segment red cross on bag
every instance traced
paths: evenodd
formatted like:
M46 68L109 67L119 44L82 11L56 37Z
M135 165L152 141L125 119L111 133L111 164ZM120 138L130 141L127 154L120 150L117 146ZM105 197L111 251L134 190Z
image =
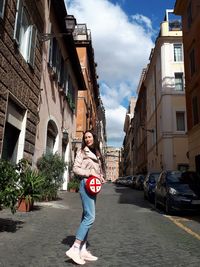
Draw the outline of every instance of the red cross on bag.
M102 185L100 179L94 176L90 176L86 181L86 182L85 186L88 193L92 195L94 195L98 194L101 190Z

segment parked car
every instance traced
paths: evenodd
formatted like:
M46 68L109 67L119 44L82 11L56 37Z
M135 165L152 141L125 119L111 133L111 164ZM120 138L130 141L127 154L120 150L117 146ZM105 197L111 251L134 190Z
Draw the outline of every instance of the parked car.
M184 172L176 171L163 171L160 176L157 183L155 190L155 207L158 207L160 205L164 207L167 214L169 214L174 211L200 211L200 179L199 175L195 172L189 171Z
M145 178L144 181L143 186L144 194L144 198L149 200L150 202L154 202L155 193L155 189L156 183L159 177L160 173L161 172L149 172Z
M130 186L132 182L132 176L122 176L124 177L120 177L114 182L117 184L128 186Z
M125 179L125 185L132 187L133 183L133 176L129 175L131 176L127 176Z
M139 190L143 190L144 176L145 175L140 174L138 175L137 176L135 182L135 188Z
M133 175L132 178L132 182L131 187L134 188L135 188L136 184L137 175Z

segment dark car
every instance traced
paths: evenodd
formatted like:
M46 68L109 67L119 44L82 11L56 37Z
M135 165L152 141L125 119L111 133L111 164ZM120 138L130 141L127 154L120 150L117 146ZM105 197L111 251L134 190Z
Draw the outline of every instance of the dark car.
M156 185L155 192L155 207L162 206L165 208L166 213L170 214L174 211L200 211L200 178L196 172L188 171L184 172L176 171L163 171L160 176Z
M135 182L135 188L139 190L143 190L144 176L145 175L140 174L138 175L137 176Z
M145 178L144 181L143 186L144 194L144 198L149 200L150 202L154 202L155 193L155 189L156 183L159 177L160 173L161 172L149 172Z

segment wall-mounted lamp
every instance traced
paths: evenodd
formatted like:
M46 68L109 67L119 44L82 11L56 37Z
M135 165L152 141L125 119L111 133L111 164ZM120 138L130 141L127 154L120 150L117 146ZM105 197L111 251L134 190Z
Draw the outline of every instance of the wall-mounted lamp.
M62 33L55 33L57 34L51 33L44 33L39 35L39 38L41 42L44 42L49 40L55 37L62 37L64 35L71 35L73 32L77 23L75 17L72 15L67 15L65 18L65 20L66 32Z
M143 130L149 132L154 133L154 129L145 129L143 126L142 128Z
M69 137L69 133L66 128L65 130L64 128L63 133L63 138L62 136L63 143L68 143Z

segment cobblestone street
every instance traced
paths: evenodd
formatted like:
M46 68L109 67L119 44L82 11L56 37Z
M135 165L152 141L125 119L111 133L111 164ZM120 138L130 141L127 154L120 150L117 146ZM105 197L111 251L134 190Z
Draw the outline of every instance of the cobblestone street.
M126 187L117 187L112 184L105 184L102 191L98 197L96 221L90 233L89 238L90 251L100 259L94 263L87 262L85 266L111 267L132 266L191 266L200 267L200 241L180 228L161 213L156 211L148 202L143 200L143 192L134 190ZM65 256L65 252L73 242L75 232L78 226L81 215L81 205L78 193L60 192L60 200L46 203L39 203L34 211L29 213L22 213L18 212L13 216L9 210L0 211L0 267L53 267L76 266L73 262ZM186 223L200 235L200 225L198 221L187 221Z

